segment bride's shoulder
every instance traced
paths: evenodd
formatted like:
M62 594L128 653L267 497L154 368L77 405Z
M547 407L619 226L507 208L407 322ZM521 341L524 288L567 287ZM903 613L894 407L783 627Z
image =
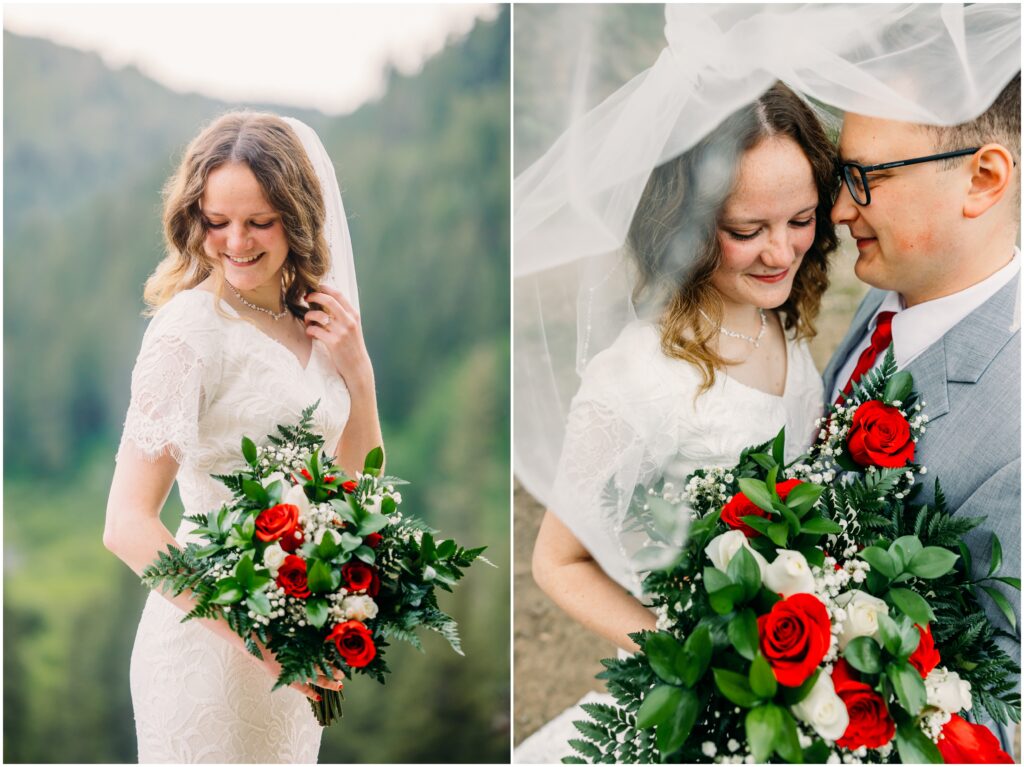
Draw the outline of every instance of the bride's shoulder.
M180 291L157 309L146 331L147 336L176 337L196 343L206 340L205 346L222 331L223 320L217 312L215 304L216 299L213 293L197 288Z
M612 344L594 356L585 369L580 390L581 395L628 402L653 401L662 396L678 396L680 387L688 388L690 384L698 381L698 374L687 363L667 357L662 350L660 327L655 323L644 320L636 320L627 325Z

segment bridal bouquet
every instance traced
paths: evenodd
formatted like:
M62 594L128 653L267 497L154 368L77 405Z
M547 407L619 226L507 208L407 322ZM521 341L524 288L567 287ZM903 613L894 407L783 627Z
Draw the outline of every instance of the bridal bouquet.
M681 489L666 483L638 494L632 508L653 542L642 554L655 561L674 551L672 565L650 571L643 586L658 616L657 631L631 635L642 651L625 660L605 660L602 677L619 705L583 704L589 719L575 724L583 737L569 742L579 755L564 762L758 762L875 763L1012 762L988 728L964 720L962 712L982 709L999 722L1020 721L1020 701L1011 678L1020 668L993 640L1002 632L990 623L975 597L979 589L987 592L1013 626L1014 610L992 581L1020 588L1019 578L997 577L1002 551L994 536L987 577L972 581L970 555L960 538L982 521L950 516L937 481L933 506L913 504L915 475L927 472L912 461L927 420L915 398L910 374L896 371L891 348L882 365L821 421L819 435L809 454L788 465L783 462L784 431L772 442L745 450L736 467L699 469Z
M298 426L281 426L259 446L245 436L240 447L247 467L236 474L217 476L232 492L232 501L204 516L186 517L200 527L194 532L206 542L166 551L141 576L148 587L171 588L176 595L190 588L196 599L195 608L182 619L224 618L255 656L262 657L259 642L272 651L283 669L273 689L296 682L314 682L318 671L331 678L335 669L370 675L382 683L388 670L384 657L389 639L401 639L421 648L414 630L421 626L441 633L457 653L462 654L455 621L438 607L436 589L450 591L463 572L485 549L462 549L453 539L442 540L420 520L400 512L402 479L382 475L383 453L379 447L369 453L362 472L351 479L336 469L319 436L309 430L315 405L305 410ZM322 700L310 703L320 724L326 726L341 716L341 692L318 689Z

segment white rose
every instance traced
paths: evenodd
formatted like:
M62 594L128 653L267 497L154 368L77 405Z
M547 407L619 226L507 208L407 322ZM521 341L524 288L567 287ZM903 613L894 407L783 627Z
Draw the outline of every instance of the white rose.
M835 741L843 735L849 724L849 716L845 703L835 692L831 676L823 672L818 675L815 684L806 698L792 707L792 713L813 728L818 735L829 741Z
M273 578L277 576L278 570L288 555L277 543L273 543L264 550L263 559L264 565L268 568Z
M764 579L767 566L767 562L762 555L751 548L744 533L738 530L734 530L718 536L711 540L705 549L706 554L716 569L725 572L731 560L741 548L746 548L753 556L758 565L762 579Z
M809 566L803 555L797 551L787 550L779 550L776 559L769 565L764 573L764 585L770 590L781 595L786 598L798 593L805 593L812 594L814 590L814 580Z
M295 505L303 515L308 514L310 507L309 501L305 494L303 486L299 485L293 485L285 494L281 503Z
M378 607L372 598L362 595L357 596L347 596L341 601L341 606L345 613L346 618L362 621L374 618L378 612Z
M272 483L276 481L280 481L283 485L287 484L286 477L284 473L279 471L276 471L267 476L265 480L265 486L269 487Z
M927 701L929 705L951 714L964 710L970 710L972 706L971 693L971 686L969 682L961 679L956 672L950 671L944 668L934 668L925 680L927 695Z
M850 641L859 636L870 636L877 639L879 637L878 614L888 615L888 607L884 601L859 590L840 593L835 599L836 604L845 608L846 614L838 637L840 650L844 649Z

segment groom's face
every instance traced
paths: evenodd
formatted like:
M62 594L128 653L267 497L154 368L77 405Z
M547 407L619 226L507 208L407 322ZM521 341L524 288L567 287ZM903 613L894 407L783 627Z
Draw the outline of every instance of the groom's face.
M948 244L956 234L955 226L960 221L962 208L958 203L958 175L944 171L940 163L932 162L869 173L870 205L857 205L844 184L832 211L833 222L847 225L859 252L855 270L858 278L874 287L900 292L909 305L930 299L931 286L942 283L945 271L949 269ZM840 158L867 166L930 155L937 152L930 132L916 125L853 114L846 114L839 143Z

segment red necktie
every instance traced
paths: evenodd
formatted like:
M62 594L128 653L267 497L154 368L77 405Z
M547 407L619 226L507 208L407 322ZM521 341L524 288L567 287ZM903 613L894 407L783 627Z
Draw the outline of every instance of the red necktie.
M836 404L850 392L854 384L859 381L862 375L873 367L879 355L885 351L892 342L891 324L895 313L890 311L878 313L876 327L871 337L870 344L861 354L850 378L837 399Z

